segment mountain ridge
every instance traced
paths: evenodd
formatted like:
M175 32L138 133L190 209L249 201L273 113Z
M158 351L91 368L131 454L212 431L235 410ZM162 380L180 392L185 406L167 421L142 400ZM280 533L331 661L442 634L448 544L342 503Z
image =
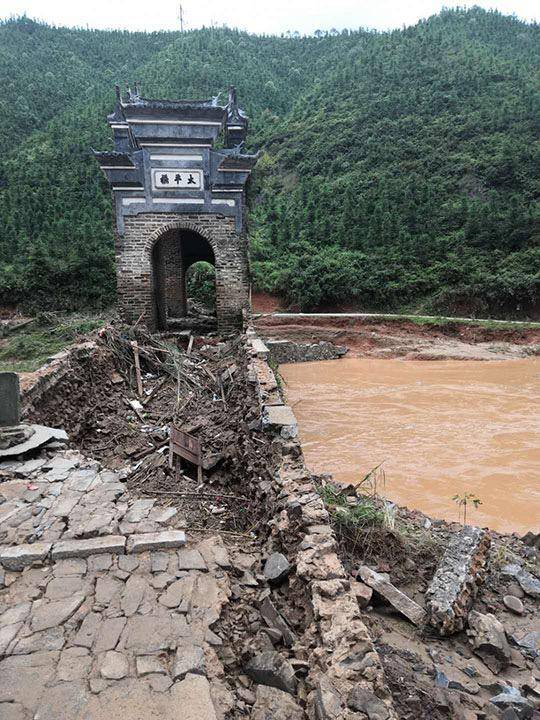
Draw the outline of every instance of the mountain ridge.
M108 304L114 299L111 200L89 148L111 144L104 116L112 108L114 79L136 77L147 97L205 97L236 84L240 101L251 115L250 149L263 153L250 190L250 230L255 288L282 295L286 301L305 310L343 303L366 309L453 311L512 317L533 316L538 312L540 255L538 200L540 196L538 126L540 64L537 27L494 12L447 10L408 29L383 33L361 31L295 39L258 36L227 29L155 34L53 29L24 19L0 24L0 72L7 115L0 127L0 216L4 222L0 242L0 302L43 304L63 308ZM21 68L10 85L14 54L24 34L41 36L33 59L26 44ZM32 60L41 62L45 83L36 83ZM26 106L34 121L19 127ZM82 61L70 66L74 46Z

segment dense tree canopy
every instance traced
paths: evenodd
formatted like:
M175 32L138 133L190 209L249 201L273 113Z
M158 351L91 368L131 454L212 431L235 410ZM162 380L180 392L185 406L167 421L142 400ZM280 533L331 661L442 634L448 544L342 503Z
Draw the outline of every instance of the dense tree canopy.
M335 305L353 305L366 309L415 309L513 316L535 315L540 293L539 165L540 85L538 27L490 11L446 11L406 30L384 33L348 31L303 38L255 36L228 29L206 29L185 33L126 33L51 28L24 18L0 24L0 279L0 302L29 302L55 307L100 306L114 299L111 205L108 190L89 149L111 145L105 115L112 109L114 81L138 79L147 97L208 97L234 83L251 119L250 148L262 151L250 188L252 263L256 288L279 293L289 302L306 309Z

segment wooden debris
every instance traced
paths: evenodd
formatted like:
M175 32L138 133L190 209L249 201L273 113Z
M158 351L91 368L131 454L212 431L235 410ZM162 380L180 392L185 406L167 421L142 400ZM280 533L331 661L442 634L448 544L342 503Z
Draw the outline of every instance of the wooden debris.
M139 349L137 341L132 341L131 345L133 349L137 387L138 394L141 398L144 392L143 389L141 371L140 364Z

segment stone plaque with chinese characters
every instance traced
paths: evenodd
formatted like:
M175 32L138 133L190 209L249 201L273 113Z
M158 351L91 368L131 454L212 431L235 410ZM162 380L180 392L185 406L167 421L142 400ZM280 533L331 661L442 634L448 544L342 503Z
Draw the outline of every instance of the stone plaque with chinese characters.
M200 170L190 169L185 170L181 169L152 169L153 188L159 190L188 189L198 190L202 189L202 173Z

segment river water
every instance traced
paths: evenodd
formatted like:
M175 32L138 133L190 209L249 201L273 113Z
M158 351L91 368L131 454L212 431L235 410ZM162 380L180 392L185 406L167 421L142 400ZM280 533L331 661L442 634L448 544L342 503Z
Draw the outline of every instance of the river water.
M296 414L308 466L316 473L329 472L340 482L356 483L381 462L386 476L385 496L399 504L420 510L433 517L458 521L458 507L451 497L472 492L483 502L477 509L469 507L467 521L503 532L540 531L540 359L483 362L467 361L413 361L345 358L341 360L281 365L280 371L286 384L286 395Z

